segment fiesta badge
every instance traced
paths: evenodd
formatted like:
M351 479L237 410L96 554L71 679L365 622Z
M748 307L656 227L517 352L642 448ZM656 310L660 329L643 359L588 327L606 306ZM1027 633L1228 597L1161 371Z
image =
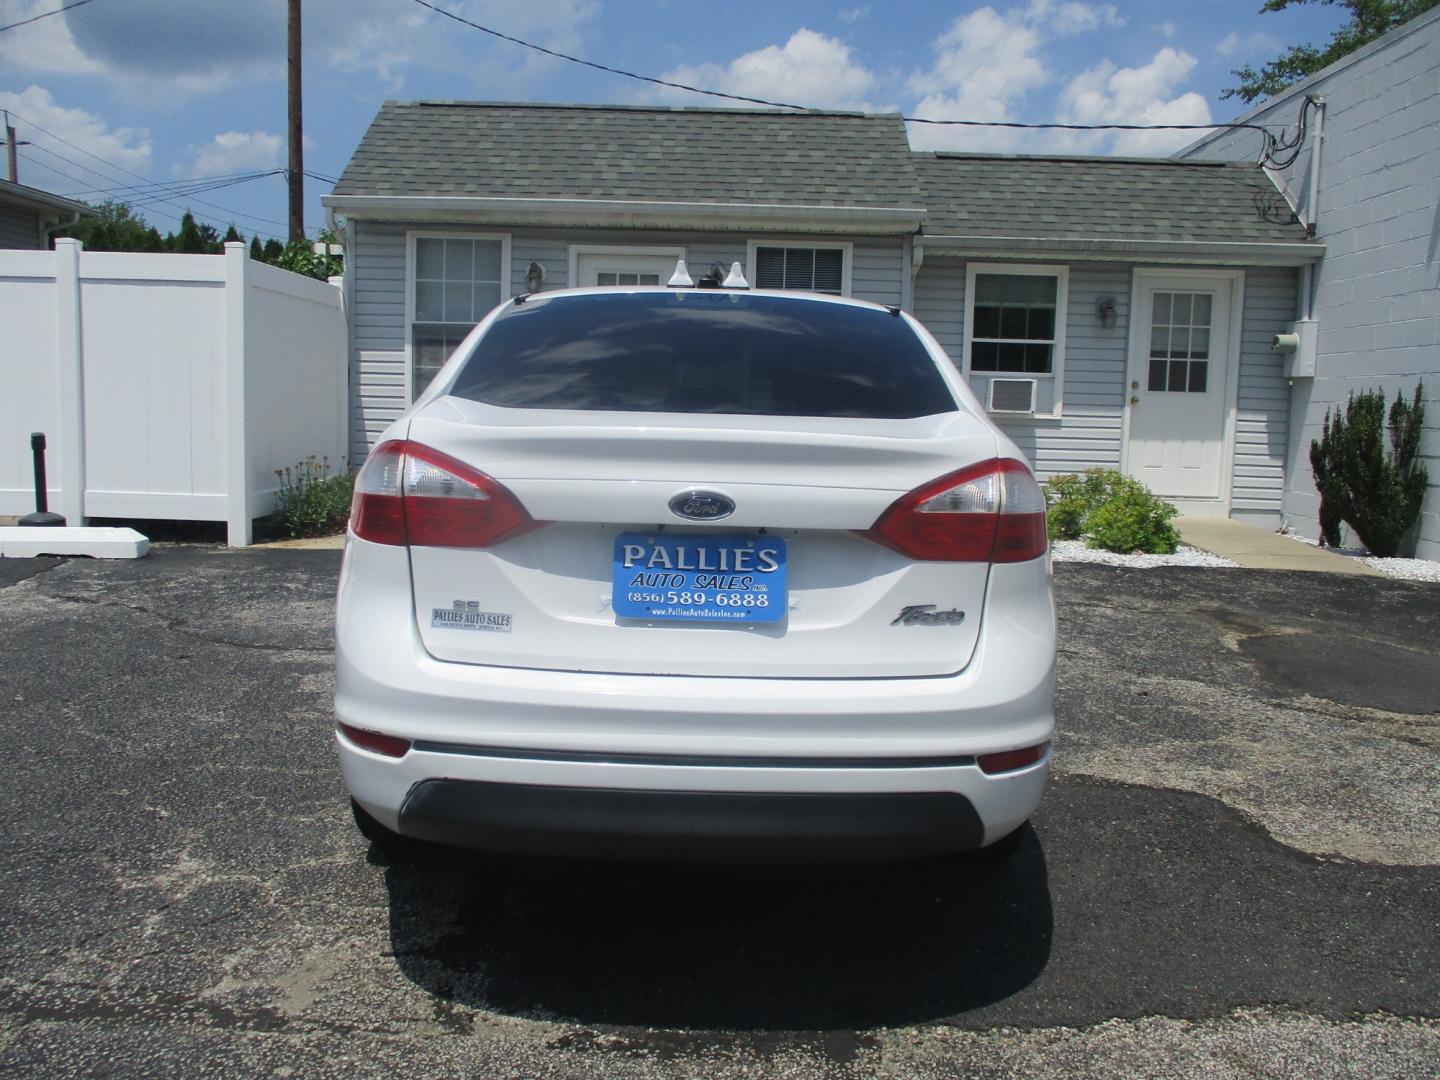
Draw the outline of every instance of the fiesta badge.
M705 521L717 521L728 517L737 509L734 501L728 497L716 492L701 490L690 490L674 496L668 503L669 509L678 517L690 520Z

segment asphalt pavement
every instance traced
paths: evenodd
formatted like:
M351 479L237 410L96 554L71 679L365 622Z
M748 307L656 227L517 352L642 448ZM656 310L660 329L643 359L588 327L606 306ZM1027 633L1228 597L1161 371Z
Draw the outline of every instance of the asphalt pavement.
M145 561L0 560L0 792L0 1073L36 1076L481 1076L485 1077L1436 1076L1440 1068L1440 587L1373 579L1241 570L1133 570L1067 565L1056 570L1063 633L1055 780L1019 855L1000 869L934 863L815 869L636 866L502 859L438 850L390 861L353 831L331 744L331 608L339 552L159 545Z

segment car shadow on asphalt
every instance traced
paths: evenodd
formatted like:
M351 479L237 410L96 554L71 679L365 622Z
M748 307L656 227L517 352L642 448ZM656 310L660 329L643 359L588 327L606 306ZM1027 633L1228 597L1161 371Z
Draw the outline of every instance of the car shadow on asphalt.
M435 848L373 860L385 866L393 953L403 974L441 1001L526 1017L618 1026L786 1031L904 1025L954 1016L1004 1000L1035 981L1049 961L1054 923L1043 845L1031 829L1018 852L999 867L947 860L849 867L740 868L503 859Z

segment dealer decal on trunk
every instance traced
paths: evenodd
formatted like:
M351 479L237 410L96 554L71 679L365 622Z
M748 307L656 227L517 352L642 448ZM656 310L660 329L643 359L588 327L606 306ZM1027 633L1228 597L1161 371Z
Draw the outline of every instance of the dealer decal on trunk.
M455 600L451 608L432 608L432 628L442 628L503 633L510 633L512 629L513 615L509 613L498 613L481 611L477 600Z

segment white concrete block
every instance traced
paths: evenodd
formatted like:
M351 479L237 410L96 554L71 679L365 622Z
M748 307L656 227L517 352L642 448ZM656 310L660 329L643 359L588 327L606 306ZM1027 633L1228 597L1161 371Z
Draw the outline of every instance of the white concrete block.
M131 528L95 527L38 527L4 526L0 528L0 557L85 556L96 558L140 558L148 553L149 539Z

